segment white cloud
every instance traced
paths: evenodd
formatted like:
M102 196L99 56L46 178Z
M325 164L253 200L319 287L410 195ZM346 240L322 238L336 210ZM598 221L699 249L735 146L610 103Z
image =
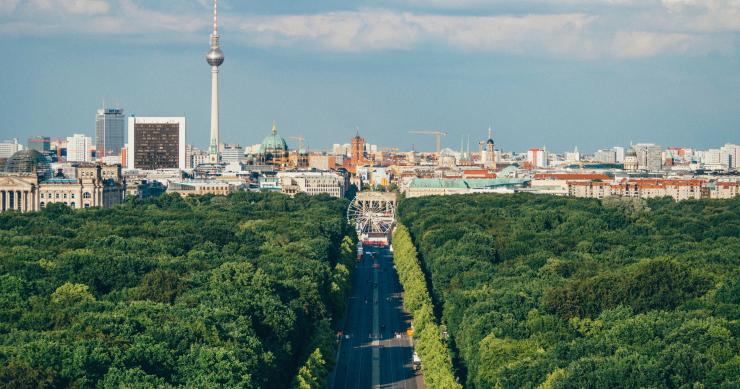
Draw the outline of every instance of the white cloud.
M696 48L698 42L697 38L689 34L673 33L659 33L639 31L630 31L626 32L618 32L615 37L613 45L614 54L620 57L629 58L635 58L648 57L667 52L684 53Z
M30 0L29 4L32 8L44 11L59 11L72 14L87 15L105 14L109 12L110 6L106 0Z
M457 16L421 14L383 10L365 10L352 12L336 12L312 15L297 15L243 18L238 26L250 43L266 46L279 46L353 52L394 49L410 49L424 45L443 45L454 50L527 54L543 54L581 58L607 57L640 58L664 54L699 55L711 52L730 52L732 46L726 36L682 31L653 31L631 28L610 31L601 17L585 14L562 14L511 16Z
M382 10L378 11L348 12L332 12L314 15L296 15L244 18L239 23L239 30L247 34L247 38L263 45L291 45L297 43L308 43L320 48L326 49L355 51L373 49L397 49L408 48L418 40L418 27L409 22L406 14Z
M554 12L552 7L527 7L550 11L525 15L448 13L439 9L415 12L393 9L370 9L287 15L224 15L224 42L243 42L248 45L291 47L306 50L357 52L388 50L412 50L420 47L473 52L495 52L585 58L605 57L636 58L667 54L702 55L710 52L731 53L737 45L740 28L740 0L521 0L531 4L571 4L576 12ZM142 6L144 0L0 0L0 11L11 12L15 20L0 21L0 35L80 33L97 34L126 34L151 40L184 41L206 41L211 19L202 0L192 0L189 11L158 11ZM462 5L507 3L503 0L407 0L415 3ZM601 6L587 10L579 6L591 2ZM615 12L604 11L611 7L621 7Z
M566 49L563 44L557 44L556 40L569 41L582 35L583 30L597 18L581 14L512 16L466 16L422 15L405 12L394 12L386 10L365 10L353 12L336 12L313 15L299 15L247 18L240 23L240 30L255 42L266 45L303 45L308 44L321 49L355 51L411 48L418 44L441 42L451 47L466 50L480 50L523 51L533 48L556 52Z
M14 12L19 2L19 0L0 0L0 15L6 14L10 14Z
M406 3L420 7L447 9L459 9L482 8L511 5L516 2L509 0L405 0ZM659 1L660 0L519 0L515 3L525 4L532 6L540 5L570 7L577 6L610 5L614 6L619 5L644 5L647 3Z
M555 15L530 15L518 17L506 16L440 16L420 15L412 18L424 33L429 35L432 40L440 40L455 48L474 51L480 50L491 51L525 52L533 50L543 50L549 52L558 52L569 51L569 42L585 40L583 34L584 30L598 18L582 14L557 14Z

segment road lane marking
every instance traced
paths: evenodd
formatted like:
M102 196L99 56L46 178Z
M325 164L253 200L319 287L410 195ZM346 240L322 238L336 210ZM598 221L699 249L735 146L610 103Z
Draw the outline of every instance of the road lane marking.
M378 273L377 269L373 269L373 278L374 282L373 287L373 334L374 338L372 349L372 376L371 380L373 389L378 388L380 384L380 371L379 367L380 361L380 355L379 344L377 339L379 331L379 304L378 291L379 287L378 282Z

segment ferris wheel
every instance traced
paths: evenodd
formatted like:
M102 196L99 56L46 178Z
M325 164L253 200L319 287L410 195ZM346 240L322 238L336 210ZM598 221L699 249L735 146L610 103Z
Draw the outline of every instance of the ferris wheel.
M354 224L359 235L387 234L393 227L395 220L395 201L385 201L381 199L366 199L362 198L358 195L350 204L347 211L347 219L350 224Z

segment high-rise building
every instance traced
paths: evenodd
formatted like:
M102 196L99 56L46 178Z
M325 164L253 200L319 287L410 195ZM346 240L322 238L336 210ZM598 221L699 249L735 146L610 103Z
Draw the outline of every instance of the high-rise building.
M641 169L655 172L662 170L662 150L659 145L651 144L636 144L632 146L637 156L639 167Z
M151 170L166 169L186 169L185 150L185 142L186 130L184 117L129 117L128 125L127 167L131 169Z
M54 159L57 161L61 161L66 158L67 154L67 143L66 138L53 138L50 143L51 150L54 155Z
M0 143L0 158L10 158L14 154L19 151L23 149L23 145L19 144L17 139L13 139L11 140L5 140Z
M616 157L616 163L623 163L624 161L625 155L625 151L624 147L617 146L612 148L612 149L615 153Z
M50 137L42 136L34 136L29 138L27 143L28 149L34 150L38 151L43 154L48 154L50 151L50 147L51 141Z
M721 150L719 149L710 149L701 153L701 161L704 165L705 168L712 170L721 170L727 167L722 165Z
M725 144L720 150L720 161L722 165L725 165L728 170L737 169L740 165L738 162L738 158L740 155L740 145L732 144Z
M95 145L97 158L101 159L112 156L120 156L121 149L125 143L125 117L123 109L105 108L97 109L96 120L96 130Z
M67 137L67 162L92 162L92 155L91 150L93 146L91 137L81 134L75 134L71 137Z
M612 149L601 149L596 152L594 156L594 160L598 162L607 163L612 164L617 162L616 152Z
M545 148L532 148L528 150L528 161L532 167L543 168L548 166L548 154Z
M224 144L222 154L222 161L225 163L238 162L244 159L244 148L237 144Z
M211 95L211 118L210 141L209 150L210 158L209 162L215 164L220 162L219 149L219 108L218 89L219 79L218 81L219 66L223 63L225 58L223 53L220 48L220 37L218 31L217 4L217 0L214 0L213 12L213 31L210 37L210 49L206 56L207 61L211 68L211 82L212 86Z

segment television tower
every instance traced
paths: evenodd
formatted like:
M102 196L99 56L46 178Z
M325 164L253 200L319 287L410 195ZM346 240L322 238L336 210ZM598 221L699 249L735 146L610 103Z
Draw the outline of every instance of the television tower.
M219 113L218 90L218 79L219 67L224 61L224 55L220 48L218 29L217 6L217 0L213 1L213 31L210 37L210 49L206 56L207 61L211 68L211 80L212 84L211 99L211 128L210 130L209 163L216 164L220 162L219 145Z

